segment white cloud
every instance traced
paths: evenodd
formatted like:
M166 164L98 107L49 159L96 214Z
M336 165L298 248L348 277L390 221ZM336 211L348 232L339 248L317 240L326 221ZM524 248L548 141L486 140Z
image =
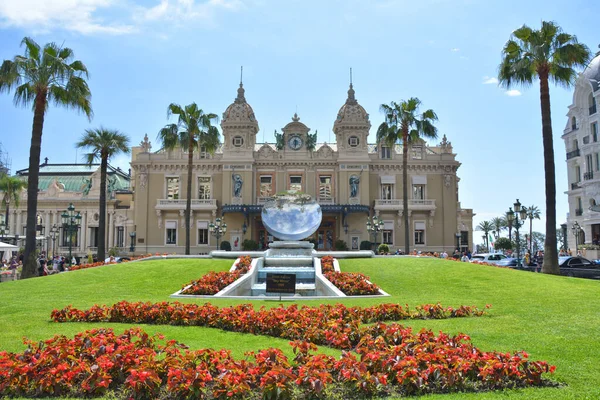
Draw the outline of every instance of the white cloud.
M0 5L0 26L18 27L36 32L53 30L59 28L86 34L104 33L109 34L124 34L133 32L135 28L131 25L114 23L109 24L105 23L95 15L99 9L107 9L115 5L113 0L1 0Z
M452 52L458 52L461 50L458 48L453 48L449 50Z
M498 79L494 77L484 76L483 79L483 84L498 84Z
M216 10L223 9L229 11L237 11L243 7L242 0L210 0L201 2L194 0L160 0L160 3L153 7L148 8L142 7L138 7L135 14L135 19L143 21L155 21L161 19L176 21L200 19L212 19Z
M509 90L505 91L505 94L511 97L518 96L520 96L522 94L519 90L513 89L511 90Z

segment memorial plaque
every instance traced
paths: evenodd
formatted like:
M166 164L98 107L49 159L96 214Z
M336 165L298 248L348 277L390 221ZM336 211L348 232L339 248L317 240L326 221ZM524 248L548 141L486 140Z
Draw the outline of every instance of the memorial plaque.
M295 294L296 278L296 274L281 274L267 273L266 278L266 293L288 293Z

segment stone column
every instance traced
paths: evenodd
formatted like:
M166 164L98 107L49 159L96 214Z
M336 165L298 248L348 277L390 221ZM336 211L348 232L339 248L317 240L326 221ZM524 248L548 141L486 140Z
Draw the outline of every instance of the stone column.
M107 220L108 240L105 250L107 251L111 248L113 247L114 221L113 222L114 211L108 211Z
M87 223L87 211L82 211L81 228L80 227L81 232L80 239L80 251L85 254L86 253L87 243L87 234L88 230Z
M13 232L13 234L21 236L23 236L22 233L22 228L21 215L22 213L19 209L16 213L15 224L15 228Z

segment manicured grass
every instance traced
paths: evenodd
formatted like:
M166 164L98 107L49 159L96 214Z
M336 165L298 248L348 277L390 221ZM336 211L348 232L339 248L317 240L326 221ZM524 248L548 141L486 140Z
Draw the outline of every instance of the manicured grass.
M484 350L512 351L526 350L534 360L545 360L558 367L552 379L564 383L564 387L481 393L438 395L428 397L439 399L485 399L492 398L545 399L600 399L600 282L530 273L463 263L423 258L378 258L378 259L341 260L341 270L368 274L371 280L392 296L380 299L358 299L332 300L327 302L363 306L386 302L397 302L411 305L439 302L451 306L493 304L489 314L483 317L428 321L402 321L416 329L425 328L452 333L463 332L471 336L475 345ZM23 351L22 336L39 341L57 334L70 335L93 327L110 326L118 332L129 326L125 324L51 323L48 318L52 309L72 305L78 308L86 308L96 304L112 304L120 300L157 302L170 300L168 296L186 283L211 270L227 270L231 265L231 260L173 260L135 262L78 271L47 277L0 284L0 350ZM161 332L169 339L176 339L194 348L229 348L236 357L243 357L244 352L274 346L281 347L290 356L291 352L286 340L228 332L208 328L143 325L146 332ZM215 305L224 306L248 302L224 299L211 301ZM278 301L256 301L255 305L276 306ZM334 355L337 351L322 346L319 350ZM301 303L314 305L325 301L308 301ZM201 303L205 300L182 300Z

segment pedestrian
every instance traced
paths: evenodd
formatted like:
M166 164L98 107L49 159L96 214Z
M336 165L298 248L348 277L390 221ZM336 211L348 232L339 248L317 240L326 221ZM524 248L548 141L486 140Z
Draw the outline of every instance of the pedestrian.
M37 261L38 269L38 274L39 276L43 276L47 275L46 265L46 261L44 252L42 252L39 257Z
M461 257L461 261L464 262L468 262L469 260L467 253L468 252L463 252L463 256Z
M544 258L543 254L541 250L539 250L535 258L536 265L536 269L535 272L541 272L543 264L543 258Z

